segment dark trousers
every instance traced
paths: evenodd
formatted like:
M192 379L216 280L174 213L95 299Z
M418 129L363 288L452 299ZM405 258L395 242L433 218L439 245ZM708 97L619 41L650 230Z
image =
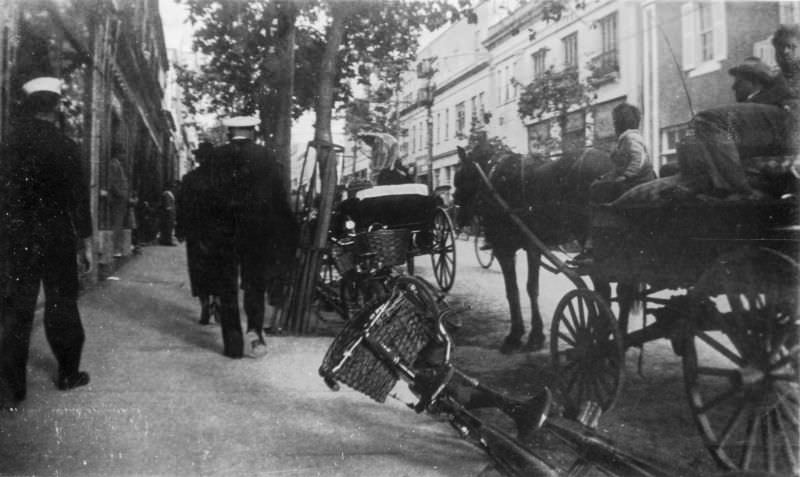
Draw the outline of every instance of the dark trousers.
M221 308L220 313L222 337L223 341L223 354L228 357L233 358L239 358L243 357L243 335L241 327L238 303L238 294L225 293L220 296Z
M78 286L78 276L74 240L60 240L41 246L18 247L12 255L10 266L11 283L3 302L2 325L0 339L0 375L11 389L16 399L21 400L26 396L26 368L37 297L40 283L44 284L45 300L44 325L45 335L57 361L59 375L71 375L78 372L85 336L77 306Z
M265 316L265 296L267 285L267 258L265 254L261 253L255 253L251 250L246 252L240 252L239 257L241 277L241 287L243 290L243 301L245 313L247 317L247 331L255 331L261 338L263 332Z
M705 177L695 178L696 182L708 184L711 189L728 193L748 194L752 192L740 157L781 155L788 154L797 149L797 130L796 123L789 112L776 106L753 103L738 103L710 109L697 114L692 122L697 142L703 147L691 149L696 153L688 157L679 153L678 159L681 166L681 172L687 170Z

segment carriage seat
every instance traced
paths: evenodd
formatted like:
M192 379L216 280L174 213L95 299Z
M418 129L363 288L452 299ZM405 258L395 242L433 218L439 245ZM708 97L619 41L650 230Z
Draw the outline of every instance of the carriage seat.
M428 196L429 194L427 184L411 183L406 184L388 185L381 185L357 191L355 197L362 200L370 198L379 197L410 195L417 195Z

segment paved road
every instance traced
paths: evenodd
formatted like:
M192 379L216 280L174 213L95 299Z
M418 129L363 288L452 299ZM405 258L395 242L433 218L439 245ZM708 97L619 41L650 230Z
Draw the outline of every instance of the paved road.
M270 353L265 359L232 361L222 358L219 328L197 326L197 306L188 294L183 247L149 247L111 279L85 295L80 302L88 337L83 363L92 376L91 385L68 393L57 392L52 384L54 365L39 324L35 330L31 353L29 398L20 414L0 416L0 475L327 475L358 476L479 475L489 463L480 451L458 437L447 424L428 415L417 415L395 399L382 405L346 388L336 394L327 389L316 372L331 337L270 337ZM640 377L637 373L637 350L629 351L626 379L619 405L601 419L601 431L628 450L667 462L677 476L710 475L716 471L691 421L681 381L680 361L663 341L648 345ZM502 277L496 264L488 270L479 268L470 242L458 241L458 271L450 299L455 304L472 306L464 315L464 327L455 334L457 364L487 383L521 399L531 395L551 381L548 351L502 355L497 350L508 329L508 314ZM572 286L566 279L543 272L540 303L547 327L556 303ZM560 464L568 465L572 456L545 435L529 442ZM511 420L491 410L483 415L512 432ZM417 272L430 279L430 261L426 256L417 258ZM526 270L520 255L519 284L524 287ZM528 299L523 299L523 315L529 316Z
M230 360L222 357L219 327L196 325L197 306L188 294L183 247L149 247L117 273L118 280L109 280L83 296L80 303L87 335L83 366L92 376L91 384L67 393L56 391L52 382L55 367L38 320L31 347L29 397L19 413L0 415L0 475L32 475L109 476L120 475L459 476L478 475L488 464L484 455L454 433L448 424L426 415L417 415L397 400L380 405L353 391L330 392L316 373L330 338L270 337L270 354L261 360Z

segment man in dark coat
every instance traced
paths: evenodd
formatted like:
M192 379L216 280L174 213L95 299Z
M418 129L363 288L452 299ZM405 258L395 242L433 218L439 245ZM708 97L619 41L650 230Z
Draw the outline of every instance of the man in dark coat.
M277 257L285 253L296 236L296 228L286 192L280 177L280 171L277 161L268 149L254 142L256 118L236 117L227 119L225 124L229 129L230 142L214 151L220 169L226 171L228 182L230 212L235 222L235 247L240 269L241 287L244 291L244 306L247 317L247 331L245 341L245 350L250 356L259 357L267 353L263 335L265 307L264 301L268 280L268 269L276 263Z
M197 150L193 151L199 166L186 174L183 178L181 190L177 198L175 234L179 241L186 241L188 269L192 294L200 300L201 306L200 324L206 325L210 323L209 308L209 297L213 294L210 285L216 271L209 267L209 256L215 252L208 240L216 232L213 228L216 222L208 213L215 205L210 201L213 197L212 170L213 145L208 142L201 142Z
M694 148L690 154L678 154L682 172L688 170L696 171L706 181L698 186L716 195L759 196L748 181L741 157L793 155L800 149L800 77L800 28L796 25L783 25L776 30L772 40L775 51L775 59L781 71L758 102L751 101L722 106L699 112L691 122L699 147Z
M92 269L92 223L88 180L77 144L64 135L58 125L58 108L61 80L45 77L32 80L22 86L27 95L23 108L25 114L9 144L4 146L0 186L2 190L2 238L5 245L6 276L3 285L3 308L0 341L0 402L0 407L11 407L26 398L26 369L30 339L39 287L43 282L45 297L44 328L47 339L58 363L56 386L62 391L89 384L89 374L79 370L85 336L77 305L79 288L78 263L80 259L84 273Z

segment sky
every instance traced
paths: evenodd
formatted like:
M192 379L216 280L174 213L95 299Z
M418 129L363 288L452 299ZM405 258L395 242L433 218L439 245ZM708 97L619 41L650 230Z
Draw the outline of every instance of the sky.
M180 51L187 51L191 49L191 35L192 29L187 20L188 17L186 7L182 4L177 3L175 0L159 0L160 10L164 31L166 47L172 49L176 49Z

